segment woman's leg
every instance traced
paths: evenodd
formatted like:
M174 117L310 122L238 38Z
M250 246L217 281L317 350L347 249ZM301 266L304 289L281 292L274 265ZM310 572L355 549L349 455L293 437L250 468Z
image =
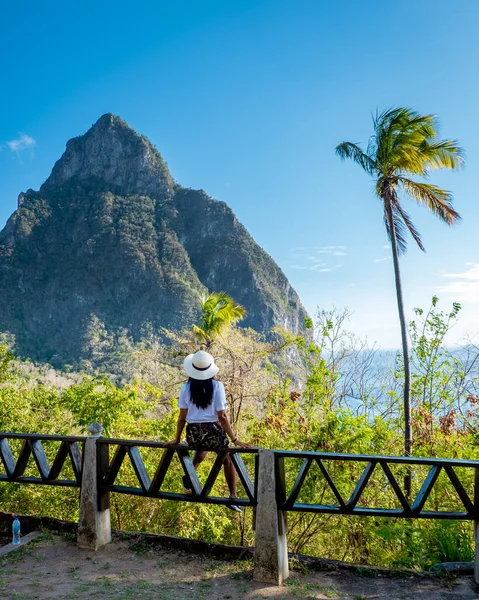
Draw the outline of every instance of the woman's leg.
M225 477L231 496L236 497L236 471L229 455L227 455L225 461L223 465ZM206 458L207 452L205 451L196 451L193 459L193 463L195 470L202 461Z
M207 452L205 451L200 451L196 450L194 455L193 462L195 469L197 469L198 465L206 458Z
M224 469L225 478L229 488L230 494L232 497L236 497L236 471L229 455L228 454L223 465Z

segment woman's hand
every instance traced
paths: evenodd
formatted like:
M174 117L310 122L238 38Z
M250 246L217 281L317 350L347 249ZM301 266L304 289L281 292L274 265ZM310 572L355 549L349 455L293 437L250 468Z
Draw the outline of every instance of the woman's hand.
M182 433L186 422L187 410L181 408L180 411L177 422L177 426L175 435L175 439L169 442L164 443L164 447L167 447L180 444Z
M252 447L248 444L240 441L241 440L235 439L237 440L233 443L234 447L246 448L250 448Z
M171 441L163 443L163 445L166 447L168 447L180 444L180 440L176 439Z

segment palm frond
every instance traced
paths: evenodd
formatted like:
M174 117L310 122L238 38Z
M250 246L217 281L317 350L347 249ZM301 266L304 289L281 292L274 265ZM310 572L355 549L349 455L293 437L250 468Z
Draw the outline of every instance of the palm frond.
M224 292L216 292L204 298L201 306L202 312L202 316L200 322L200 329L208 336L216 335L233 323L243 318L246 314L246 310L240 305L234 302L234 300Z
M376 156L376 162L384 169L390 162L388 158L393 148L395 135L399 124L404 117L403 113L407 109L399 108L388 109L376 115L376 119L373 119L375 132Z
M376 115L373 119L374 130L378 131L382 131L390 127L390 126L398 123L408 115L409 109L402 107L391 107L381 111L383 112L376 111Z
M377 139L376 135L373 135L369 137L366 151L367 156L374 157L377 155Z
M378 159L385 160L396 147L402 145L408 139L415 138L419 141L435 135L434 127L430 115L423 116L409 108L405 107L397 107L399 108L389 109L377 115L374 121L375 132L377 140L378 154Z
M336 147L336 153L342 160L351 159L362 167L368 174L373 175L375 172L376 166L374 160L357 145L350 142L343 142Z
M378 115L374 121L374 126L377 131L386 131L407 134L411 134L415 133L423 138L434 137L437 135L437 130L438 126L437 119L434 115L423 115L408 107L399 107L388 109Z
M464 160L465 158L463 149L458 146L458 142L455 140L438 140L436 141L424 141L423 145L420 147L420 151L427 161L427 167L430 169L435 169L446 168L454 170L461 168L464 164Z
M438 130L437 118L433 115L422 115L408 108L399 108L386 111L375 120L377 153L377 163L381 165L383 173L390 173L394 171L398 173L409 173L427 177L429 167L434 168L434 151L429 152L429 156L423 152L437 138Z
M406 228L398 212L393 205L392 210L393 221L394 229L394 233L396 240L398 252L399 255L405 254L407 250ZM393 233L391 230L387 216L386 208L384 205L384 221L388 237L391 242Z
M435 138L438 134L438 121L436 115L423 115L411 109L407 108L402 111L402 119L400 125L401 132L405 135L414 135L423 138Z
M428 177L428 162L418 148L413 144L411 144L411 139L405 140L396 139L394 143L393 147L386 161L388 168L396 173L405 173L412 174L424 177Z
M453 225L461 218L458 212L453 209L452 204L452 194L449 192L431 184L416 182L404 177L400 177L399 182L405 192L413 198L420 204L424 205L443 221L449 225Z
M210 337L203 329L196 325L192 325L192 329L196 336L201 340L205 342L209 342L210 341Z
M397 198L393 203L393 212L397 212L400 217L416 242L420 249L425 252L425 249L422 242L420 235L418 231L412 222L409 216L402 208Z

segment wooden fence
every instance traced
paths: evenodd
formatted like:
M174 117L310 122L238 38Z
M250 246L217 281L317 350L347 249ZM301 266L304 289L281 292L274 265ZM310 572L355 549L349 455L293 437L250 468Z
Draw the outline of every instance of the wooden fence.
M476 542L475 581L479 584L479 549L477 532L479 520L479 461L389 456L377 456L273 450L226 448L218 452L204 483L200 481L192 462L191 449L183 445L166 447L160 442L103 438L101 425L92 424L89 437L43 435L0 432L0 461L5 471L0 473L0 482L9 482L80 488L80 515L77 541L82 548L95 549L111 541L109 501L111 493L126 494L167 500L241 506L255 510L255 579L278 584L288 577L287 512L297 511L370 517L473 520ZM227 456L229 455L247 496L237 499L212 496L211 492ZM181 465L185 486L192 490L190 495L165 489L165 480L176 456ZM369 506L368 485L388 489L393 506ZM416 477L413 497L407 499L402 489L396 468L411 474L416 468L422 472ZM131 463L136 481L131 485L122 485L119 475L126 460ZM452 492L454 508L451 510L451 494L446 498L433 492L440 477L445 478ZM321 490L319 502L301 498L302 490L310 484ZM142 455L145 450L155 455L155 467L151 477ZM351 473L352 492L347 495L344 489L344 473ZM247 467L243 459L244 455L254 455ZM342 484L337 481L337 472L343 473ZM426 506L433 500L433 508ZM61 471L69 471L66 477Z

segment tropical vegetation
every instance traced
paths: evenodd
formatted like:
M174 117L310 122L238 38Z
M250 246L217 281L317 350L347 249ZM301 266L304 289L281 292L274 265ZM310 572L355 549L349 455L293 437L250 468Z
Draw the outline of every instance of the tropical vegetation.
M216 337L229 328L234 323L244 318L246 314L246 310L223 291L218 293L212 293L202 299L201 306L201 316L199 325L193 325L193 330L200 342L205 344L206 349L210 349Z
M403 423L402 384L404 369L402 355L382 355L347 331L347 311L319 311L304 337L283 337L279 331L269 339L233 324L215 339L214 352L225 384L231 420L242 439L261 447L369 454L400 454L402 450ZM183 357L198 347L197 335L191 329L169 335L168 343L155 339L132 346L112 363L118 371L114 375L58 371L15 358L12 341L5 337L0 352L0 430L82 435L95 419L103 424L108 435L121 438L167 440L173 436L177 413L177 394L185 378L181 368ZM427 310L418 309L409 327L411 338L411 422L417 455L476 458L479 438L478 349L470 345L457 354L448 349L443 340L461 312L457 303L447 311L440 310L437 297ZM416 521L412 529L407 521L294 513L289 518L289 543L291 550L325 557L387 565L406 565L425 568L442 560L470 560L473 551L472 526L467 522ZM255 538L249 509L239 516L222 507L163 501L111 494L113 528L162 533L225 543L253 545ZM25 514L43 514L70 520L78 519L78 498L76 490L2 483L0 487L0 510ZM335 461L329 471L340 492L347 498L360 475L358 467ZM312 469L305 482L300 502L330 502L321 473ZM457 496L446 479L438 478L431 499L432 507L459 508ZM385 482L379 479L366 489L361 502L377 506L394 505ZM181 465L175 462L165 481L166 490L181 491ZM119 474L121 484L137 486L133 468L126 460ZM151 476L159 462L159 451L140 449ZM416 494L425 476L424 468L413 470L412 493ZM288 486L296 476L300 465L290 460L286 472ZM212 492L220 496L227 492L221 475ZM466 473L459 473L465 487L472 495L473 483ZM205 461L198 472L204 480L212 462ZM50 461L55 451L54 442L44 442ZM35 462L30 462L27 475L36 475ZM14 454L19 453L20 445L12 441ZM250 459L245 458L248 468L254 468ZM72 475L65 466L64 477Z

